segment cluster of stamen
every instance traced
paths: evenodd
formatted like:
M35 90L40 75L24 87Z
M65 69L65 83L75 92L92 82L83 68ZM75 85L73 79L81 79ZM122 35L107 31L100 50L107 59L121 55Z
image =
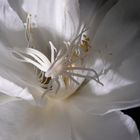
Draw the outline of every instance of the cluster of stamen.
M32 64L35 68L35 73L37 74L41 87L45 89L45 91L42 96L43 97L48 93L50 92L56 95L61 88L61 82L63 81L64 84L66 89L72 84L70 83L74 83L79 86L81 84L78 80L78 78L93 80L102 85L103 85L100 81L97 73L94 69L88 68L85 65L83 61L88 54L90 47L90 40L85 33L85 29L83 29L77 37L73 41L69 42L64 42L64 46L57 50L53 43L50 40L49 43L51 50L51 57L50 59L42 53L40 51L36 50L32 42L33 38L32 37L31 28L32 30L31 21L31 15L27 15L27 20L25 24L25 36L27 40L28 44L28 45L24 50L18 49L14 50L13 53L16 58L17 59L22 62L24 62Z

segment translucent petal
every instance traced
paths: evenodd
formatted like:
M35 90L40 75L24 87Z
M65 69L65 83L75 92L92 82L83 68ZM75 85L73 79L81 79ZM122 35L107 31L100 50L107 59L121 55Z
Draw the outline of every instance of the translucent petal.
M96 111L101 113L109 112L117 109L124 109L132 107L140 106L140 91L139 87L140 83L140 76L139 71L140 73L140 50L139 43L140 45L139 32L139 14L140 4L138 0L135 1L135 5L131 0L125 1L119 1L108 13L99 27L94 39L93 42L92 62L94 62L93 66L96 71L100 73L100 80L105 86L101 86L93 82L91 84L86 90L82 91L82 97L80 93L78 98L76 97L79 101L83 99L83 103L79 102L81 104L78 106L84 106L85 103L85 108L95 113Z
M131 87L129 88L128 86L120 88L117 89L105 94L101 94L100 92L95 91L97 84L91 81L91 82L86 85L85 87L81 87L81 89L72 96L69 101L76 105L78 108L86 113L86 112L94 114L104 114L117 110L126 109L139 106L140 105L139 92L135 91L135 87ZM104 90L97 90L102 92L107 90L109 89L104 88ZM100 89L102 89L102 86L100 86Z
M40 27L44 29L40 29L42 34L45 38L43 39L50 38L52 36L60 38L60 37L65 39L69 39L74 36L79 26L79 8L78 1L76 0L68 0L64 1L60 0L51 0L47 1L43 1L39 2L38 6L37 23L39 26ZM49 38L49 34L51 34L51 35ZM55 35L59 35L59 37L57 36ZM44 31L42 30L45 29ZM51 15L50 13L51 11ZM54 39L55 41L55 38Z
M28 68L21 64L15 61L12 57L10 53L10 49L13 47L17 46L18 47L24 47L27 45L25 40L23 28L23 25L21 21L17 15L11 8L7 1L5 0L1 0L0 3L0 14L1 12L0 19L0 51L1 49L0 54L0 75L14 82L15 82L21 86L25 86L28 80L26 80L27 78L31 73L28 71L30 71L29 68ZM24 75L29 75L27 76ZM22 69L19 69L20 68ZM27 71L27 74L26 73Z
M18 100L20 99L10 96L6 95L1 92L0 93L0 105L2 105L6 103L7 103Z
M32 1L24 0L22 1L18 0L18 2L14 0L10 1L9 2L14 11L21 17L24 10L27 18L27 14L31 14L31 32L33 40L33 44L35 48L43 52L49 56L50 56L50 48L49 41L52 41L54 45L58 48L64 46L63 41L70 40L71 38L71 40L75 38L79 32L79 5L78 0L64 0L66 1L60 0L48 0L50 1L43 0L37 1L39 0L30 0ZM25 18L21 21L25 22Z
M70 124L69 124L67 116L64 110L61 106L61 104L54 105L47 107L42 108L40 107L33 106L29 104L26 102L13 102L0 106L0 112L4 112L0 115L0 139L2 139L9 140L7 139L16 140L29 140L27 139L34 140L46 140L44 139L53 140L72 140L70 136Z
M94 140L92 139L101 140L107 139L110 140L118 140L118 139L122 140L126 139L131 140L139 140L139 136L137 128L133 120L129 117L119 112L110 113L106 115L102 116L87 114L81 112L75 108L75 106L66 104L61 102L56 102L58 103L51 104L46 107L39 107L33 106L25 102L18 101L20 102L13 102L5 104L0 106L0 112L4 112L0 116L0 138L7 140L9 139L14 140L28 140L26 139L35 140L42 140L46 139L51 140L60 140L64 139L69 140Z
M7 47L0 43L0 51L1 49L0 54L0 75L5 78L8 79L8 80L13 82L24 88L27 86L37 86L39 85L34 72L33 67L27 66L29 65L24 65L23 63L19 62L15 59L14 58L12 55L11 50L7 48Z
M26 88L24 90L23 88L19 86L14 83L7 80L2 77L0 77L0 92L1 92L3 93L1 97L3 97L0 99L5 99L4 101L4 103L6 99L11 100L9 99L13 100L17 100L19 99L15 99L17 98L15 97L24 99L28 100L32 100L33 99L31 94L30 94ZM5 93L5 97L4 95Z
M129 116L122 114L124 113L118 112L110 113L106 115L102 116L85 114L75 114L74 111L71 115L70 120L71 118L72 134L73 140L94 140L92 139L99 140L121 140L139 140L139 133L135 123Z
M0 42L2 42L5 46L9 47L13 47L17 46L20 47L24 47L26 46L26 42L24 33L24 29L23 24L19 17L18 16L15 11L12 10L14 9L12 9L7 1L8 0L1 0L0 3L0 14L1 12L0 17Z
M24 2L23 0L8 0L8 2L11 7L16 13L22 21L24 23L26 20L27 13L25 11L22 7L22 6ZM28 1L28 2L32 2L30 1L32 0ZM34 1L35 1L36 0L34 0ZM33 8L33 7L32 6L32 8Z
M25 6L28 5L28 1L27 3L26 0L23 6L27 12L31 12L33 19L37 28L36 27L33 31L34 35L33 35L38 44L39 44L42 51L48 53L47 47L49 46L49 41L52 41L57 48L62 46L65 39L67 40L72 39L77 32L79 25L78 13L79 7L77 0L65 0L67 1L59 0L50 0L48 1L42 0L40 1L35 3L36 10L33 11L26 7L31 7L29 6Z
M83 1L85 0L79 0L80 6L80 15L82 22L88 26L88 29L90 25L90 30L92 30L94 35L95 35L95 30L99 29L98 28L98 27L105 16L108 12L118 1L119 0L89 0Z

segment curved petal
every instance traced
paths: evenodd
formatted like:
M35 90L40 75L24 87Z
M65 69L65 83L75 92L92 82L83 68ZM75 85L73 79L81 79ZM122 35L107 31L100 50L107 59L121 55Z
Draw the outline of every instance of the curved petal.
M6 45L4 46L13 47L17 46L19 47L23 47L27 46L27 44L25 40L25 37L23 24L18 16L13 10L10 6L8 2L6 1L8 0L1 0L0 3L0 42L1 42Z
M11 7L16 13L20 18L24 24L26 22L27 10L25 12L25 8L28 9L29 14L30 13L34 13L35 14L36 5L38 0L29 0L31 1L25 0L8 0L9 4ZM26 6L23 6L24 5Z
M13 0L9 0L9 3L12 8L19 16L24 24L26 21L27 14L31 14L31 19L32 33L33 43L36 48L47 54L49 54L49 41L52 41L53 43L56 47L60 47L65 39L67 40L72 39L78 34L77 32L79 28L79 7L78 0L64 0L66 1L60 0L47 0L49 1L41 0L29 0L31 1L25 0L19 0L17 1Z
M1 0L0 3L0 14L1 12L0 19L0 75L5 78L21 87L21 88L26 89L26 87L30 88L28 87L40 88L38 83L37 78L34 72L33 68L32 68L26 64L20 63L22 62L17 62L17 61L12 55L12 51L13 47L25 47L27 46L27 42L25 40L25 33L22 21L20 19L17 14L10 6L7 0ZM12 97L14 93L11 93L11 91L10 91L6 93L9 94L10 94ZM20 92L19 93L15 93L16 95L21 94ZM2 85L0 90L4 90L3 89Z
M107 91L105 90L109 90L108 88L112 89L111 88L111 87L106 88L101 86L100 85L98 91L99 92L95 91L97 84L91 81L87 85L83 87L72 96L69 100L71 103L75 105L81 110L88 113L101 115L104 114L117 110L127 109L130 108L139 106L140 104L139 91L138 93L136 88L135 90L135 86L133 87L128 87L128 86L116 89L117 90L113 90L109 93L103 94L102 93Z
M46 46L49 46L49 41L52 41L56 47L60 47L64 40L66 40L73 39L76 34L77 36L77 32L79 27L79 7L78 0L49 0L47 1L43 0L39 1L37 0L34 2L35 1L31 1L29 4L28 0L24 0L22 6L24 10L26 13L30 13L32 16L32 23L33 21L36 26L33 30L33 36L37 43L41 48L45 50ZM32 2L33 4L35 6L32 6Z
M87 29L91 30L89 31L90 36L94 37L95 34L99 26L104 18L108 12L118 1L119 0L89 0L83 1L85 0L79 0L80 6L80 13L81 21L85 24L87 25Z
M1 49L0 54L0 75L4 78L8 79L8 80L13 82L18 85L24 88L27 86L37 86L38 88L38 84L39 85L35 74L33 68L30 67L26 64L22 64L24 63L19 62L15 59L14 58L12 55L11 50L6 47L5 45L0 43L0 51Z
M1 106L0 107L0 112L4 112L0 115L0 139L11 140L38 140L46 140L44 139L53 140L72 140L70 136L70 124L69 124L67 116L64 111L60 104L57 104L57 106L51 106L42 108L40 107L33 106L27 103L28 102L24 102L18 101L20 102L13 102L5 104Z
M47 138L49 140L60 140L64 139L69 140L92 140L93 138L97 140L102 140L106 139L111 140L119 139L122 140L126 139L131 140L138 140L139 136L137 128L133 120L129 117L119 112L110 113L104 116L98 116L94 115L84 114L80 112L73 106L65 104L61 102L57 102L56 104L52 104L42 108L40 107L33 106L25 102L17 101L19 102L13 102L5 104L0 106L0 112L4 112L0 116L0 138L7 140L9 139L14 140L20 139L21 140L25 140L29 139L32 140L36 139L39 140L43 140Z
M28 90L27 89L23 89L23 88L5 79L1 77L0 78L0 92L3 92L0 94L0 96L1 94L0 99L2 102L3 103L10 101L19 100L20 98L28 100L32 100L33 99L30 93L26 91Z
M20 100L18 98L6 95L1 92L0 93L0 105L2 105L13 101Z
M118 2L116 6L114 6L106 16L101 24L95 37L93 41L93 48L92 61L95 59L94 68L97 72L101 72L100 79L104 86L99 85L92 81L89 86L86 90L82 91L82 95L78 95L75 100L83 100L84 103L78 105L82 110L82 106L85 108L89 108L89 110L95 111L102 113L109 112L117 109L124 109L132 107L140 106L140 93L139 95L140 90L139 86L140 84L140 50L139 43L140 45L139 32L139 20L140 14L139 13L140 6L140 2L137 0L132 4L132 0L124 0Z
M74 36L79 26L79 8L78 1L76 0L64 0L49 0L46 2L47 1L42 1L38 3L37 19L37 23L39 26L40 27L45 29L49 31L55 38L55 33L57 36L57 34L61 37L67 40ZM47 32L41 30L43 37L45 37L44 39L49 36L48 35ZM51 15L50 13L51 11Z
M103 139L110 140L139 140L139 133L135 123L130 117L120 112L116 112L110 113L106 115L102 116L85 114L75 114L74 111L71 115L70 120L71 118L72 134L73 140L94 140L92 139L99 140L105 140Z

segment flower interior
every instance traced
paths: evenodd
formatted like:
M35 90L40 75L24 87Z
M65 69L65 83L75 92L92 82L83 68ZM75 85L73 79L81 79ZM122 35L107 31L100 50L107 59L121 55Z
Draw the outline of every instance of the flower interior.
M19 49L21 48L14 49L12 53L17 60L23 62L29 63L33 65L35 74L37 75L40 85L45 91L40 98L44 98L45 96L54 97L61 97L65 98L68 97L74 93L80 86L85 79L91 80L95 81L101 85L104 85L100 82L98 74L94 69L88 67L87 61L90 50L90 40L88 36L86 34L86 29L82 28L81 32L77 35L73 41L65 41L63 42L63 46L58 49L55 46L52 41L49 41L49 43L51 51L51 57L50 59L44 54L41 51L37 50L33 44L33 39L31 30L32 30L31 16L29 13L25 24L25 36L28 43L27 47L24 49Z

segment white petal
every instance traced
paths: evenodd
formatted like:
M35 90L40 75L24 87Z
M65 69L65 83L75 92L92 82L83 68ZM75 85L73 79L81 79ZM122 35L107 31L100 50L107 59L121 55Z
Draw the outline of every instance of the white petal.
M38 80L37 82L36 76L34 72L33 68L30 67L26 64L19 62L15 59L14 58L11 53L11 50L6 47L2 44L0 42L0 51L1 49L0 54L0 75L5 78L8 79L8 80L13 82L24 88L27 86L37 86L38 84Z
M0 105L13 101L20 100L18 98L6 95L0 92Z
M69 101L76 105L79 109L85 112L93 114L105 114L112 111L117 110L126 109L139 106L140 104L139 94L135 94L135 92L132 92L131 93L131 89L129 89L126 85L126 88L122 88L114 90L111 92L107 94L101 94L96 92L95 90L97 85L91 81L85 87L81 87L81 89L77 92L76 92L74 96L71 97ZM127 90L127 92L125 91L122 90ZM133 87L132 90L134 90ZM138 92L136 92L136 93L140 93ZM102 88L101 85L100 87ZM101 91L102 93L102 90Z
M55 36L58 35L58 36L66 39L70 39L75 33L79 25L79 17L78 12L79 8L78 1L76 0L48 0L47 2L42 0L42 1L38 3L37 22L37 24L44 29L40 29L42 33L42 34L45 38L43 39L45 39L50 36L49 35L50 33ZM45 29L45 31L42 30Z
M90 26L91 24L91 28L88 27L89 30L92 30L93 32L92 34L96 35L95 34L95 30L97 30L97 29L104 17L111 8L116 4L118 0L105 0L107 1L103 0L97 1L89 0L83 1L85 0L79 0L80 6L80 16L82 20L83 23L86 24L88 25L86 26Z
M37 28L33 29L33 36L37 44L38 44L44 53L44 51L48 52L48 50L46 51L47 46L49 46L49 41L52 41L54 45L58 48L62 44L65 39L68 40L73 38L77 33L77 32L79 25L79 17L78 12L79 8L78 1L76 0L64 0L66 1L60 0L49 0L47 1L43 0L39 1L35 1L33 8L32 7L32 2L30 3L26 0L24 0L23 5L24 10L32 15L32 19Z
M16 13L22 21L23 23L27 20L26 19L27 14L22 7L23 3L23 0L8 0L8 2L11 7ZM29 2L32 0L28 1ZM34 1L35 1L36 0L34 0Z
M72 140L70 136L70 125L68 121L67 115L65 113L63 109L59 104L56 106L52 106L48 108L44 107L44 108L33 106L25 102L13 102L0 106L0 112L4 112L0 115L0 139L6 140L10 139L11 140L38 140L46 140L44 139L51 140Z
M13 47L17 46L20 47L25 47L27 45L26 42L25 37L23 24L18 16L13 10L8 3L7 0L1 0L0 3L0 33L1 31L0 36L0 42L1 42L6 45L4 46Z
M72 128L73 140L94 140L92 139L99 140L139 140L139 133L135 123L130 117L120 112L116 112L108 114L103 116L84 114L76 114L73 112L72 114L71 112L71 117L70 117L72 125L71 124Z
M0 112L4 112L0 116L0 138L7 140L9 139L14 140L26 140L28 139L33 140L37 139L38 140L42 140L46 139L51 140L60 140L64 139L69 140L90 140L94 139L99 140L105 140L103 139L113 140L117 139L122 140L126 139L129 140L138 140L139 136L137 128L135 124L131 118L122 114L123 113L117 112L111 113L104 116L100 116L85 114L76 109L73 105L69 105L61 102L57 102L56 104L52 104L47 107L42 107L44 108L33 106L25 102L12 102L4 105L0 106Z
M93 41L93 56L92 61L95 60L94 67L95 70L100 73L103 69L103 72L100 76L100 80L105 86L101 86L92 81L91 85L85 90L84 90L86 94L81 96L79 95L78 100L81 98L85 101L84 104L85 104L85 108L89 108L89 110L95 110L103 113L114 110L119 109L124 109L132 107L140 106L140 93L139 95L140 89L139 87L140 83L140 60L139 62L140 56L140 50L139 43L140 45L139 32L139 14L140 4L138 0L135 1L135 5L131 0L118 1L120 2L115 6L114 6L106 16L99 29ZM84 107L84 106L83 104L79 105ZM84 95L86 99L83 98ZM92 97L91 92L93 95Z
M21 87L17 85L16 84L9 81L1 77L0 78L0 92L4 93L6 95L4 96L0 96L2 97L1 100L2 98L6 99L11 100L9 99L14 100L19 100L14 97L16 97L28 100L32 100L33 99L31 94L30 94L26 88L24 89Z

